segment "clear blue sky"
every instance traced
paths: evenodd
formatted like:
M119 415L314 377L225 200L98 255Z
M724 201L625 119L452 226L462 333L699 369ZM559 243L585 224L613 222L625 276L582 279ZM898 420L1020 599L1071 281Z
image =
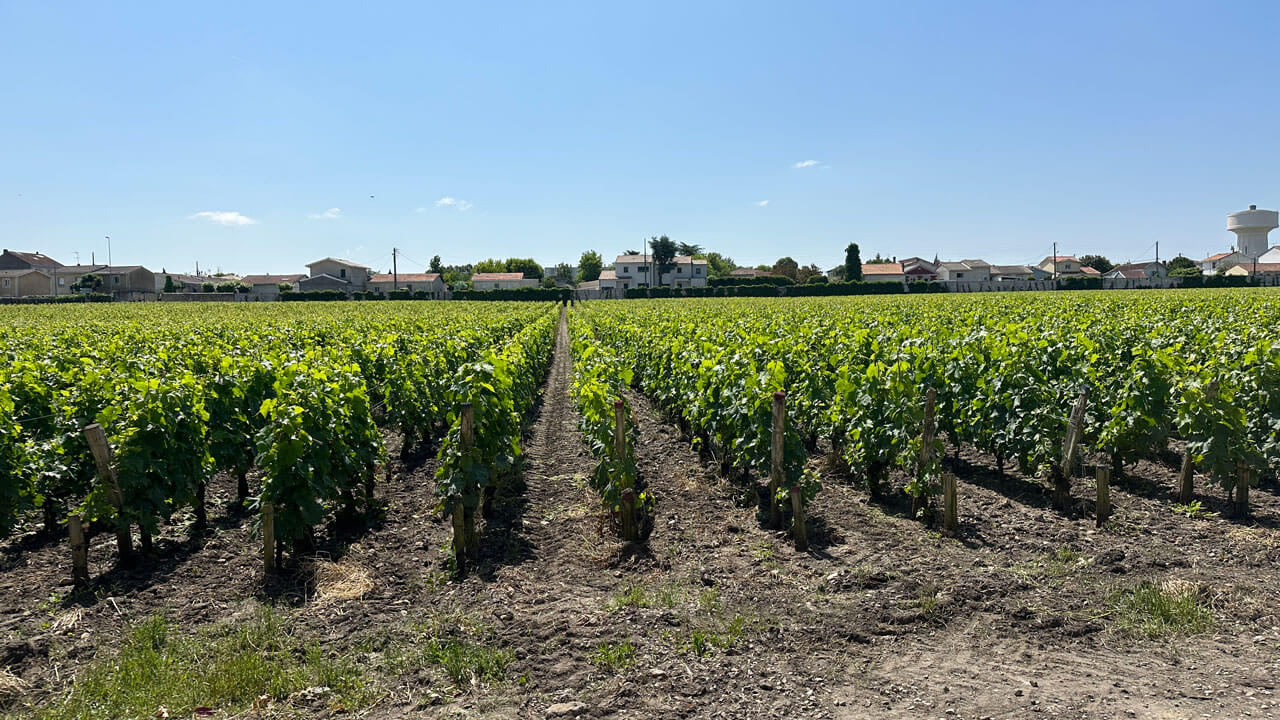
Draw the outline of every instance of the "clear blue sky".
M1061 253L1101 252L1117 261L1183 252L1196 257L1230 246L1224 215L1247 206L1280 207L1280 4L1063 2L938 3L583 3L577 4L73 3L0 0L0 245L45 252L64 262L104 260L109 234L116 263L189 271L195 263L243 273L305 271L304 263L331 254L387 268L392 246L403 248L409 272L439 253L448 263L515 255L555 264L593 248L609 258L658 233L705 246L752 265L787 255L829 268L853 240L869 255L981 257L997 263L1038 262L1057 240Z

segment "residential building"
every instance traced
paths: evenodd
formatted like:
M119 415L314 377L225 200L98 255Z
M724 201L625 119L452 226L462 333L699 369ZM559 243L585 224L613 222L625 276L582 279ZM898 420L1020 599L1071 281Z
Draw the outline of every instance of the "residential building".
M443 299L445 295L445 286L439 273L399 273L394 276L390 274L375 274L369 278L369 290L378 291L387 294L395 290L408 290L414 292L427 292L432 299Z
M1238 263L1242 263L1247 261L1251 262L1253 258L1248 258L1236 251L1230 251L1211 255L1205 258L1198 263L1203 273L1207 275L1215 274L1219 267L1229 268Z
M309 277L299 282L303 291L340 289L349 292L362 292L368 289L368 281L372 271L366 266L344 259L329 257L307 264L310 273Z
M655 286L680 287L703 287L707 285L708 271L707 261L686 257L677 257L671 262L671 267L661 278L657 277L657 264L650 255L620 255L616 258L614 266L619 289L625 290L636 287Z
M43 269L27 268L23 269L0 269L0 297L25 297L49 295L51 291L51 272Z
M260 275L246 275L240 281L250 286L249 294L252 299L262 301L272 301L278 299L281 291L279 287L283 284L289 284L293 290L297 290L300 282L308 276L304 274L264 274Z
M555 280L559 286L564 286L578 279L579 274L577 266L569 266L569 275L567 282L560 279L557 275L557 266L543 266L543 277Z
M1163 263L1154 262L1133 263L1118 265L1102 275L1107 278L1134 279L1140 279L1166 277L1168 273L1167 268Z
M946 281L989 281L991 277L991 265L982 260L972 259L968 259L960 261L945 261L938 264L938 279Z
M1259 262L1255 263L1251 261L1250 262L1238 263L1233 265L1223 273L1228 276L1271 276L1280 275L1280 262Z
M1050 256L1043 259L1037 267L1050 274L1050 277L1073 276L1092 274L1100 274L1091 267L1092 273L1085 270L1079 259L1073 256Z
M1037 267L1025 265L992 265L990 271L990 276L992 280L1001 282L1039 280L1049 277L1050 273Z
M862 269L864 282L892 282L901 283L905 281L904 271L902 265L896 262L878 263L863 264Z
M735 268L730 273L731 277L756 277L761 274L759 271L754 268Z
M920 281L931 282L939 280L937 265L931 262L918 257L911 257L899 261L903 268L904 278L907 283Z
M1261 255L1257 258L1258 262L1267 262L1269 263L1280 262L1280 246L1273 246L1266 252Z
M61 263L38 252L28 252L12 251L6 248L0 253L0 270L27 270L31 269L50 270L63 267Z
M149 295L154 296L156 289L154 273L142 266L75 265L56 268L52 272L52 295L66 295L72 293L71 287L84 275L93 274L103 279L102 292L111 294L118 299L140 299Z
M617 294L618 282L616 271L612 269L602 270L597 282L601 297L609 298L613 297ZM619 298L622 295L618 294Z
M539 287L540 281L533 278L525 278L523 273L517 272L510 273L505 272L501 273L474 273L471 277L472 288L476 290L487 291L502 289L515 289L529 287Z

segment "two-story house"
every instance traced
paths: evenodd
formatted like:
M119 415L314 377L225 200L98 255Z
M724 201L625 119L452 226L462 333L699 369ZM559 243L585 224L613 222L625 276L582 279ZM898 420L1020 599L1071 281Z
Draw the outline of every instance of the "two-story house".
M979 259L966 259L959 261L947 261L939 263L937 267L938 279L946 281L978 281L985 282L991 280L991 265Z
M707 261L686 257L678 257L673 260L665 274L658 278L658 266L651 255L618 255L614 264L617 287L620 291L640 287L703 287L707 286L708 272Z
M102 279L102 286L99 292L112 294L116 299L154 299L156 291L156 278L153 272L141 266L74 265L60 267L52 271L52 295L66 295L72 293L71 286L75 285L78 280L86 275L93 275Z
M309 276L299 281L299 291L340 290L348 293L355 292L367 291L369 278L372 272L368 267L351 261L337 258L328 257L308 264Z
M63 265L40 252L30 252L12 251L7 248L0 252L0 297L27 297L53 294L52 272Z
M252 300L259 301L273 301L279 298L282 284L289 285L292 290L296 290L300 281L306 278L306 274L263 274L259 275L245 275L240 281L250 287L249 295Z

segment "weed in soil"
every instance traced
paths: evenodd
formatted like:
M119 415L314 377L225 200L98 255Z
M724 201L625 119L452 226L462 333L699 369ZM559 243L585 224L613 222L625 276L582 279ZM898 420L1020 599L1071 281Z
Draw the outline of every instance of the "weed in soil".
M67 696L44 710L38 717L51 719L132 718L153 718L161 707L174 717L191 716L199 707L215 707L234 713L261 703L263 696L279 702L307 688L323 688L329 705L355 710L373 701L372 684L355 663L322 651L319 646L292 636L276 611L263 607L250 621L233 624L220 624L195 634L184 634L163 617L152 617L131 628L118 652L99 660L86 669Z
M1206 631L1212 627L1214 620L1212 613L1202 600L1196 586L1187 582L1169 581L1161 584L1148 583L1115 592L1108 600L1115 628L1127 634L1153 639L1172 636L1186 636Z
M633 666L635 662L635 649L630 640L624 640L618 643L604 643L598 646L597 650L592 655L591 660L593 664L603 670L614 672Z

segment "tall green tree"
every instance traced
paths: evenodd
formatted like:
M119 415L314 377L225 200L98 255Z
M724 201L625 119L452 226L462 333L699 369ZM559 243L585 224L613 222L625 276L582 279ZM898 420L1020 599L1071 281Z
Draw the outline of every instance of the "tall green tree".
M1200 266L1191 259L1185 256L1179 255L1168 262L1168 274L1172 277L1178 277L1199 276L1203 274Z
M695 257L701 253L703 249L700 245L681 242L677 244L677 252L679 256L686 257Z
M724 256L717 252L711 252L698 259L706 259L708 266L708 276L712 278L719 278L730 277L736 265L731 257Z
M579 280L582 282L589 282L598 280L603 268L603 260L599 253L593 250L583 252L578 263Z
M531 258L508 258L505 263L505 272L522 272L525 278L542 279L544 273L541 265L535 260Z
M793 281L797 280L799 265L795 260L788 256L777 260L771 270L773 274L787 277Z
M664 235L650 239L650 247L653 261L656 266L656 278L651 279L651 284L660 284L662 276L674 269L674 261L677 251L676 243Z
M862 264L860 256L860 250L857 243L850 243L846 248L846 253L844 267L844 278L846 282L861 282L863 279Z
M1114 264L1105 256L1092 254L1087 254L1079 257L1081 265L1091 267L1102 273L1108 272L1114 268Z
M556 284L562 284L567 285L572 283L574 279L573 267L566 263L560 263L555 266L555 280Z
M439 255L434 255L430 262L429 271L432 273L443 273L444 271L441 258Z

